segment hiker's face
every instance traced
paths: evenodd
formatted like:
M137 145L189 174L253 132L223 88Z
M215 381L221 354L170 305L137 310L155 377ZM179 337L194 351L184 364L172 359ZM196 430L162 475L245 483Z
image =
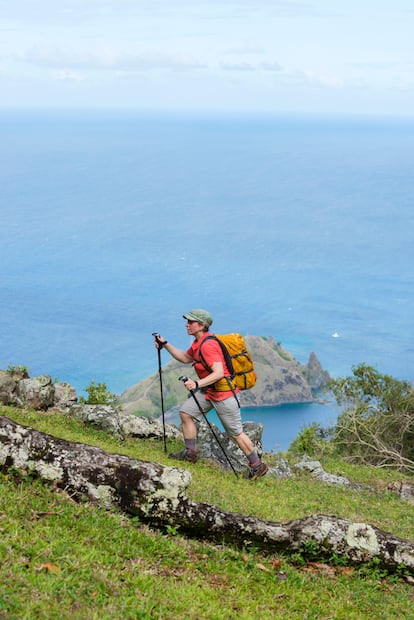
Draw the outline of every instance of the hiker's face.
M192 336L195 336L201 332L203 332L204 326L204 324L196 321L187 320L186 325L187 333Z

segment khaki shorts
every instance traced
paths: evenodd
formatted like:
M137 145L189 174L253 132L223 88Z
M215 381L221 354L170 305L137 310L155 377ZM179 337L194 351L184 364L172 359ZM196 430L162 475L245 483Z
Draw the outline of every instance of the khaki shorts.
M195 395L203 413L206 414L214 408L227 434L232 437L240 435L243 431L240 409L236 398L233 396L220 401L207 400L204 393L197 391ZM202 421L203 416L194 398L191 395L183 404L180 408L180 412L186 413L198 421Z

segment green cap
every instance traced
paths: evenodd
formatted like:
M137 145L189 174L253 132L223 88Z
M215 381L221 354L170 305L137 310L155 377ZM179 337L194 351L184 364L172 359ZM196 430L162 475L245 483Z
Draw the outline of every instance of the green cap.
M210 327L213 322L213 318L208 311L201 309L194 309L187 313L183 315L183 319L184 318L191 321L196 321Z

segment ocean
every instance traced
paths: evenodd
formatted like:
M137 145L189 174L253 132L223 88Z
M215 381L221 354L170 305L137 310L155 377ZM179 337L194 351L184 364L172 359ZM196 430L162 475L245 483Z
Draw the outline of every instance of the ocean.
M414 379L413 305L414 211L414 121L391 119L168 115L114 111L4 111L0 112L1 261L0 298L0 368L16 365L28 366L31 376L45 373L74 385L80 395L92 380L106 383L109 390L117 394L159 369L151 333L157 331L182 349L189 345L181 314L195 307L207 308L215 318L213 328L219 333L230 331L274 337L303 364L313 351L333 377L350 375L354 366L364 362L400 379ZM314 421L331 421L336 409L322 404L243 411L243 418L264 421L264 446L285 448L301 427Z

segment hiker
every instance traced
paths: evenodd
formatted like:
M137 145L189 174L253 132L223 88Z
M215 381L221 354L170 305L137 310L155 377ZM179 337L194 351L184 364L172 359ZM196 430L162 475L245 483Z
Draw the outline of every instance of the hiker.
M215 391L215 384L224 377L230 376L220 344L213 338L209 338L203 343L202 356L208 369L200 362L199 351L200 345L208 336L212 336L209 329L213 321L212 317L208 311L201 309L195 309L182 316L186 321L187 333L195 339L187 351L180 350L157 333L154 346L164 348L178 361L185 364L193 364L198 380L188 378L184 383L185 389L197 392L197 401L205 415L214 407L227 433L237 444L248 459L248 478L256 478L265 475L268 470L267 465L261 461L248 435L243 430L239 402L237 398L238 388L221 391ZM168 455L173 458L193 463L197 462L197 451L196 447L197 429L194 420L200 421L202 417L200 410L195 399L190 396L183 404L180 409L180 415L185 443L185 449L179 453Z

